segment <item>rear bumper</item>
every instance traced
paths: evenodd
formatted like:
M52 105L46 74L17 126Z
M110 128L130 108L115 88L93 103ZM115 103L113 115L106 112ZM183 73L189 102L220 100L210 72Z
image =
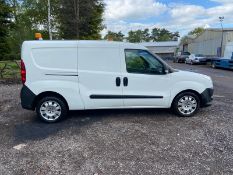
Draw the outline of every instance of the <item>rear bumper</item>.
M21 104L22 108L30 110L34 110L35 108L34 103L34 99L35 101L36 95L26 86L24 84L21 90L20 96L21 100Z
M206 60L204 59L200 59L198 60L193 60L193 63L200 64L206 63Z
M178 62L180 62L184 63L186 60L186 58L178 58Z
M204 91L203 92L202 94L201 92L201 99L202 103L201 106L204 107L212 105L213 97L214 89L210 88L208 88Z

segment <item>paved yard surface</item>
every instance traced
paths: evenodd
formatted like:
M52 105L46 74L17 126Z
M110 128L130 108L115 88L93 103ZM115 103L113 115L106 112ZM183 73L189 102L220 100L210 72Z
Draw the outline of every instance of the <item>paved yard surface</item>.
M91 175L96 174L100 175L121 174L133 175L140 174L152 175L157 174L161 175L176 174L199 175L208 174L212 175L227 174L233 174L233 71L214 69L208 68L205 66L194 66L170 63L175 67L180 69L203 73L209 75L213 78L215 87L215 97L212 107L201 109L199 113L194 117L190 118L178 118L167 110L154 110L150 109L130 110L106 110L94 111L72 112L68 119L56 124L45 124L41 122L36 118L35 113L21 109L20 105L19 96L21 85L10 85L0 84L0 174L36 174L40 175L55 174L76 174Z

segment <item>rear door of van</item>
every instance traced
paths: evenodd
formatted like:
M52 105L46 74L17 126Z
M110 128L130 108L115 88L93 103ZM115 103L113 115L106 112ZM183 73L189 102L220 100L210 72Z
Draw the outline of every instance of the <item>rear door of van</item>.
M85 109L111 108L119 108L123 107L123 99L121 98L122 94L122 85L121 78L122 80L121 66L121 62L119 50L119 45L101 45L99 46L95 44L87 43L87 44L83 43L78 45L78 74L80 93L85 105Z
M64 97L68 104L70 110L84 109L84 106L82 100L76 100L81 98L80 96L78 84L77 61L77 41L47 41L25 41L23 45L22 51L22 58L25 64L27 73L26 77L26 81L25 85L36 95L45 92L54 92L59 94Z

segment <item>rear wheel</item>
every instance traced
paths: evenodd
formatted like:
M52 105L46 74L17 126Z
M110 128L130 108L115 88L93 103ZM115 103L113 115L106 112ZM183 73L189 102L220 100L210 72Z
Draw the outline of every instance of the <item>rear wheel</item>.
M178 115L182 117L190 117L192 116L199 110L200 106L200 100L198 96L195 93L191 92L184 92L175 97L175 98L172 105L173 111Z
M36 110L38 117L43 121L49 123L53 123L58 121L62 119L67 116L68 108L64 101L59 98L50 96L52 97L45 97L43 98L37 103Z

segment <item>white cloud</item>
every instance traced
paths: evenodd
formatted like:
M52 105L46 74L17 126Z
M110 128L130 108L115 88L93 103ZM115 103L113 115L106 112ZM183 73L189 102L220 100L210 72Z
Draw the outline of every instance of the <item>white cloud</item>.
M178 5L170 9L170 13L171 17L175 19L176 18L194 18L200 15L203 15L205 13L205 9L203 7L195 5Z
M102 33L106 33L107 30L111 30L116 32L121 31L125 34L130 30L142 29L147 28L151 29L153 26L166 28L172 31L180 31L181 35L185 34L189 31L197 27L207 27L215 26L215 27L219 25L219 21L218 16L224 16L225 18L224 23L233 25L233 20L232 16L233 12L233 0L210 0L220 3L214 7L209 8L205 8L199 5L185 4L180 4L172 3L172 5L166 5L154 0L105 0L107 5L105 15L105 23L107 27ZM154 19L154 21L142 23L129 22L132 21L144 21L141 19L148 19L149 18Z
M212 0L210 1L217 2L223 4L229 4L233 3L233 1L231 0Z
M128 19L126 20L133 19L144 19L150 17L156 16L166 11L167 8L165 4L160 3L153 0L107 0L105 1L106 5L105 18L108 20L119 20Z
M129 30L136 30L140 29L142 30L146 28L147 28L151 29L154 24L150 23L145 24L141 23L131 23L124 21L107 21L106 24L106 28L101 32L102 36L106 35L107 31L119 32L120 31L125 34L127 34Z

